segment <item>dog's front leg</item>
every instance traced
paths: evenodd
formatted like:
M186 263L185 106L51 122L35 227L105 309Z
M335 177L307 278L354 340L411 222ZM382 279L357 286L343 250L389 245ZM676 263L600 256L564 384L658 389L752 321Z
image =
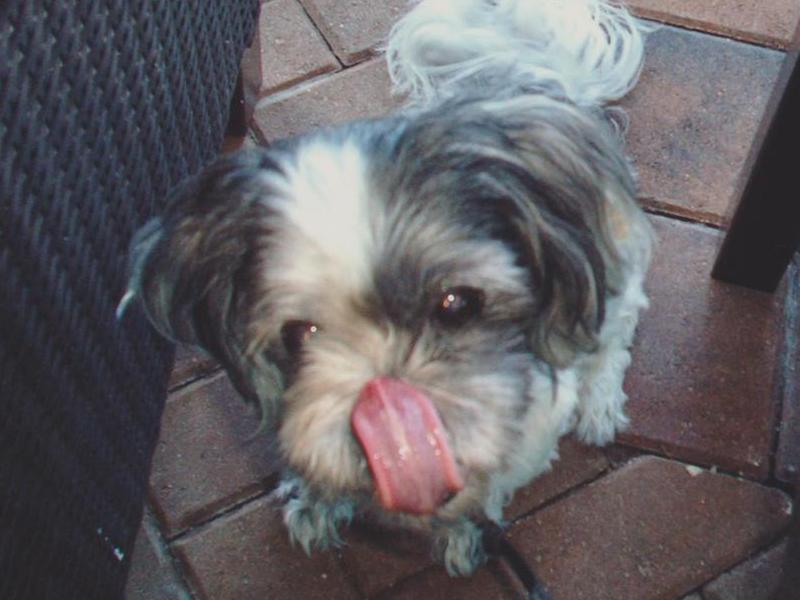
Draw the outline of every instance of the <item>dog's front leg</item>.
M626 371L631 362L630 348L632 344L640 310L648 306L640 278L632 278L622 296L608 303L608 314L601 333L602 343L596 352L585 356L579 364L579 368L582 385L576 430L578 438L585 442L602 446L611 442L617 432L626 430L629 421L623 410L627 397L622 387Z
M283 520L288 530L291 542L299 544L309 555L312 549L323 549L342 546L343 542L339 534L339 525L349 524L354 514L354 506L352 502L344 500L331 503L316 498L302 478L295 475L286 476L276 490L274 496L282 505Z
M483 542L483 531L474 523L466 518L435 530L435 553L438 560L443 563L448 573L452 576L469 576L481 565L487 560Z

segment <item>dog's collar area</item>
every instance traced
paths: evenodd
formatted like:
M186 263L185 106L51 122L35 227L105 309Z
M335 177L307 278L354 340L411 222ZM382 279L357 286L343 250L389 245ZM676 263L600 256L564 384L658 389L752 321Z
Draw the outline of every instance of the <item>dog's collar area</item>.
M527 561L511 543L505 535L504 529L492 522L486 522L482 526L484 548L489 556L496 559L505 561L523 586L526 592L525 599L530 600L551 600L550 595L538 579Z

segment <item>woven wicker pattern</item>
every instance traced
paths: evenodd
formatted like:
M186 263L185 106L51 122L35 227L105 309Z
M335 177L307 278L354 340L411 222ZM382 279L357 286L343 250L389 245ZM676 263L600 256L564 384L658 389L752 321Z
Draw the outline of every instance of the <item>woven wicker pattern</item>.
M107 599L121 596L130 551L141 514L149 464L158 431L171 349L151 332L138 310L131 310L121 325L114 320L114 309L124 287L127 246L132 232L159 208L169 188L210 159L220 147L242 52L255 24L257 0L74 1L5 0L0 13L0 349L0 598L56 598Z

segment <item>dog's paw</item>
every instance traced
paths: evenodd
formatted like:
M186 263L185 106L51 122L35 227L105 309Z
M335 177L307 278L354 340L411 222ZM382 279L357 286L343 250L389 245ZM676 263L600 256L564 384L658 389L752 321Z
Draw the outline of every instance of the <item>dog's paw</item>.
M618 402L608 403L599 406L595 405L582 411L575 427L575 433L580 440L586 443L603 447L613 441L617 433L626 430L629 425L629 420L623 410L626 397L623 393L621 398Z
M440 557L447 571L450 576L469 576L481 565L486 561L486 555L483 543L482 532L475 524L470 521L465 520L449 528L443 534L441 540L442 556Z
M282 482L274 494L275 499L283 503L282 511L284 523L288 531L291 543L300 545L308 555L314 549L323 550L332 547L339 547L344 544L339 534L339 526L349 524L353 517L354 509L352 503L344 501L333 504L314 499L303 482L298 477Z

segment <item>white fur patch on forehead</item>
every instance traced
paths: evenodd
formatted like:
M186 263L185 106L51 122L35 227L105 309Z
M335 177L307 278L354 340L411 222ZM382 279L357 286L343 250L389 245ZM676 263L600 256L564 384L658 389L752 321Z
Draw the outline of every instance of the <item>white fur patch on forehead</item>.
M336 283L356 290L363 289L370 276L370 257L374 255L375 235L370 206L370 192L367 177L367 158L353 141L340 145L317 139L306 143L299 148L293 160L284 165L285 179L282 197L275 207L285 220L286 228L282 232L289 236L287 240L292 257L285 256L292 264L293 278L303 279L302 283L325 282L331 275L337 279Z

